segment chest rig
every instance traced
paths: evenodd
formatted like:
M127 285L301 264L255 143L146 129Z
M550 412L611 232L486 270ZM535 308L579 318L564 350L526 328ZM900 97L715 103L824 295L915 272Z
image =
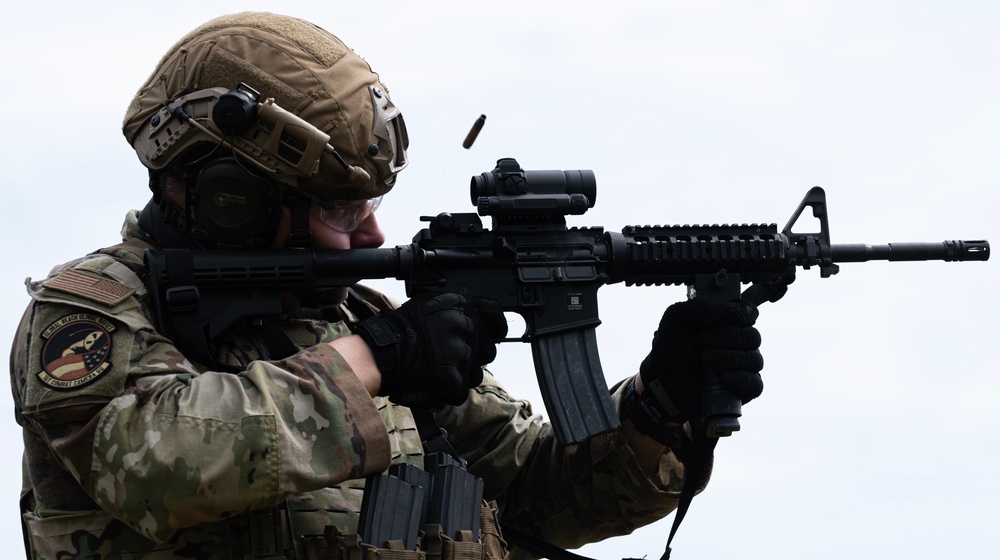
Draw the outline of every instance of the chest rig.
M439 450L448 447L441 429L419 416L431 417L429 410L414 411L419 426L433 428L436 435L425 441L427 449L423 469L411 464L394 464L387 472L367 477L356 532L344 533L334 525L327 525L321 534L304 535L295 533L287 504L243 514L232 519L232 557L244 560L289 560L303 558L311 560L505 560L508 556L508 544L502 537L495 505L483 501L483 481L467 471L465 461L448 451Z

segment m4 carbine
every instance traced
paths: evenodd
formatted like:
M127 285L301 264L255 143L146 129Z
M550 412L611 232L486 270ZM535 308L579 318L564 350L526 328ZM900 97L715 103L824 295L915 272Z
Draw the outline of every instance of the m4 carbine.
M742 284L788 284L798 268L817 267L824 278L838 273L838 263L878 260L901 261L984 261L989 259L989 243L984 240L931 243L831 244L824 190L811 188L782 231L775 224L627 226L618 234L599 227L567 228L565 216L584 214L596 201L596 179L590 170L524 171L514 159L500 159L495 170L472 177L469 193L477 213L445 213L420 219L429 223L409 244L388 248L337 250L282 249L268 250L148 250L145 255L160 329L185 352L208 365L210 343L238 322L279 317L282 293L305 294L352 285L364 279L395 278L405 282L407 296L428 292L456 292L497 301L505 311L519 313L527 326L519 341L530 342L539 386L557 438L569 444L618 427L619 420L611 401L599 359L595 330L599 323L597 291L603 285L623 282L627 285L688 285L690 297L709 297L740 301ZM710 437L726 436L739 429L741 402L722 389L715 378L706 381L703 405ZM820 232L802 233L792 230L806 208L819 220ZM768 299L768 289L741 296L758 304ZM480 216L492 217L492 229L485 229Z

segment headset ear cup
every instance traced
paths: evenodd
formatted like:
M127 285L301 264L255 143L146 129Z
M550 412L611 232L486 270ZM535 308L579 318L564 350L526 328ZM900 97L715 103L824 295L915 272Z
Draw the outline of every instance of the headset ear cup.
M209 240L221 245L244 246L260 246L270 241L273 237L280 209L275 187L266 179L252 173L234 159L227 158L208 163L202 169L195 180L193 192L196 225L203 230Z

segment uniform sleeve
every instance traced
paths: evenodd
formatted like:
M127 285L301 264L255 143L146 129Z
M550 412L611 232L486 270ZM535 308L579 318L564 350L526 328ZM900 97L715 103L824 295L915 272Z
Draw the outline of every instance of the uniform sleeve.
M556 440L549 425L532 412L529 403L511 398L492 375L487 375L483 384L472 392L469 402L460 407L446 409L438 416L457 452L469 461L470 471L484 479L486 498L497 500L503 521L533 533L563 548L571 549L607 538L631 533L634 529L661 519L676 508L684 478L684 465L671 451L662 456L657 480L645 477L621 430L600 435L575 445L563 446ZM620 389L612 395L616 405L620 399Z
M34 301L26 314L12 358L12 374L21 421L100 507L153 541L164 541L180 528L217 520L250 509L277 504L287 494L312 490L384 470L390 461L387 430L367 391L339 354L326 344L309 347L280 362L256 361L239 374L197 370L168 340L156 333L139 302L144 291L140 282L122 283L127 274L117 274L109 258L74 268L44 282L28 285ZM90 293L78 287L88 282Z

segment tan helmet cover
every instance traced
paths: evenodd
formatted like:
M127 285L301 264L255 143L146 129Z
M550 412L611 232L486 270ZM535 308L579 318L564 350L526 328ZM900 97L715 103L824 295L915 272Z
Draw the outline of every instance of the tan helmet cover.
M183 96L213 88L235 89L242 82L259 91L261 100L273 99L273 104L299 117L330 137L329 142L347 163L365 169L372 178L363 185L350 182L344 167L328 152L322 153L313 175L299 181L299 189L329 199L366 199L383 195L391 189L397 172L405 166L405 149L408 141L401 117L391 104L376 104L388 91L367 63L335 36L304 20L268 13L245 12L214 19L192 31L171 48L131 102L123 122L123 133L146 167L161 170L194 144L218 141L205 134L193 134L186 137L181 148L166 152L167 157L154 158L153 133L166 105ZM398 116L398 129L387 123L387 108L391 117Z

